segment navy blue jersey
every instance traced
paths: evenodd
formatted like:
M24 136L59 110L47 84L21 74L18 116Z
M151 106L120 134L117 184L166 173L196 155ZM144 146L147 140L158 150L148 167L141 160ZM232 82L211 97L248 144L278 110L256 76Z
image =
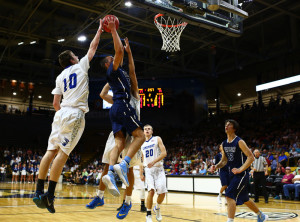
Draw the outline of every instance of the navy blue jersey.
M130 82L130 78L126 71L121 68L119 68L115 71L113 71L113 64L112 62L107 71L107 80L110 86L113 93L113 101L119 100L123 100L124 99L129 101L130 99L130 86L131 88Z
M241 139L237 135L233 140L233 141L229 143L227 140L223 141L222 145L226 156L228 160L227 165L229 169L230 173L233 168L240 168L245 162L247 158L245 154L243 153L238 144Z
M19 170L18 165L14 165L13 170L14 172L18 172Z

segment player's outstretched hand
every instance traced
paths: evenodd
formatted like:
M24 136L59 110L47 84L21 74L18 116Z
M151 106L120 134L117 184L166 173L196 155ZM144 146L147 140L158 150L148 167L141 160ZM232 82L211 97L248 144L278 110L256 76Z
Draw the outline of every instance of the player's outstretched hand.
M103 33L103 21L101 18L99 21L99 25L98 32L100 32L100 34Z
M108 17L107 20L107 25L108 29L112 30L110 31L113 32L111 31L116 31L115 20L116 19L112 16L110 17Z
M123 40L125 41L125 46L124 47L125 51L129 54L131 54L131 50L128 38L127 37Z
M232 173L237 174L241 173L239 169L235 168L233 168L232 171Z

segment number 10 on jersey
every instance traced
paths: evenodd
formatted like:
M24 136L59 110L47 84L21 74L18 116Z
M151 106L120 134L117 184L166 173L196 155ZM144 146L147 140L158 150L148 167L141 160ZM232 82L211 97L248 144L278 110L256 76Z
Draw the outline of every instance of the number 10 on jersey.
M77 85L77 77L76 73L74 73L70 75L69 78L69 88L71 89L76 87ZM67 80L65 77L64 82L64 92L68 91L67 90Z

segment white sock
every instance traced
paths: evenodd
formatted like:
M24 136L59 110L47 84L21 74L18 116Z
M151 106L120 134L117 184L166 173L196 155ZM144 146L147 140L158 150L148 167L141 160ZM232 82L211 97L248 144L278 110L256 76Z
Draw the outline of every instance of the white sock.
M228 218L227 222L233 222L234 220L235 219Z
M97 190L97 195L101 200L103 198L104 194L105 191Z
M125 199L125 203L129 205L130 205L131 200L131 196L126 196Z
M160 209L160 204L156 203L156 209Z
M220 198L222 195L222 193L219 193Z

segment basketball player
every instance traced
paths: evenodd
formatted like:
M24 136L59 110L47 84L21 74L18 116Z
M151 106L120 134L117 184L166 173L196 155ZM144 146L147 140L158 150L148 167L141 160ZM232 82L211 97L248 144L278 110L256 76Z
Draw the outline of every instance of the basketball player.
M222 198L221 200L222 194L226 189L228 185L228 181L229 171L227 165L220 169L219 174L222 187L221 188L219 194L217 198L218 203L221 204L222 204ZM216 155L215 160L215 164L219 163L222 157L222 156L221 145L219 149L221 151ZM226 197L225 199L225 204L227 204Z
M110 117L115 140L115 146L110 155L110 164L108 174L101 179L109 190L109 192L115 196L119 196L120 194L115 181L114 173L116 172L122 181L127 186L129 186L127 175L130 162L145 140L145 137L141 128L142 124L138 119L135 110L129 103L131 97L130 93L131 85L130 79L126 71L119 67L123 57L123 46L119 36L116 30L115 21L115 17L110 17L107 21L108 23L107 28L111 30L112 37L114 42L115 55L114 57L110 56L105 57L101 62L101 66L107 70L107 80L113 92L113 105L110 110ZM126 132L134 137L132 143L130 144L128 152L120 164L116 164L118 158L125 145Z
M225 120L225 131L227 135L227 140L223 141L221 146L222 154L222 158L220 162L216 165L216 168L223 168L227 164L229 170L228 181L228 186L225 192L225 195L227 199L228 222L233 222L236 210L236 205L240 205L245 204L246 206L257 214L257 221L262 222L267 220L268 216L264 214L259 210L254 202L250 200L248 195L249 175L248 168L252 165L250 164L254 161L254 157L244 140L237 136L236 132L239 126L235 120Z
M138 120L140 120L140 98L138 88L138 83L136 77L134 62L128 39L125 37L125 45L124 49L128 54L129 70L129 74L131 85L130 91L131 95L130 104L135 110L137 114ZM95 207L104 205L104 192L106 187L102 180L103 176L107 175L109 159L111 152L115 145L114 137L112 132L111 132L107 141L105 149L102 160L103 163L105 163L104 171L101 177L99 186L99 190L97 192L97 196L93 200L93 201L86 205L87 208L94 209ZM126 189L123 203L119 210L120 211L117 215L117 218L122 219L126 217L128 213L131 208L131 200L132 190L135 179L134 180L133 168L141 163L141 158L137 151L130 163L130 167L128 173L128 179L130 183L130 186L126 187ZM107 83L102 90L100 94L101 98L109 103L113 104L114 102L112 96L108 94L110 87ZM126 135L125 149L123 151L122 156L126 156L130 144L132 139L127 133Z
M52 92L54 95L53 105L56 111L52 125L52 131L48 143L48 149L41 162L35 196L33 200L39 208L47 208L50 213L55 213L54 202L54 194L57 182L70 153L74 149L80 138L83 132L85 124L84 114L89 111L88 104L88 96L89 92L88 83L88 75L89 63L94 56L97 49L102 31L102 21L101 18L99 28L94 38L91 43L87 54L79 61L77 56L69 50L65 51L59 55L59 60L60 64L64 69L60 75L56 78L56 87ZM44 194L44 184L50 164L52 162L48 192ZM63 98L61 105L60 103L62 96Z
M162 216L160 210L160 206L164 199L167 192L166 183L166 178L163 165L163 160L167 154L165 147L162 140L159 136L153 136L153 127L148 124L144 126L144 132L146 139L141 148L143 155L143 164L145 168L145 172L146 182L148 190L147 203L146 202L147 211L146 222L152 222L151 209L152 209L154 193L156 192L158 194L156 206L153 209L156 214L157 221L162 221Z

